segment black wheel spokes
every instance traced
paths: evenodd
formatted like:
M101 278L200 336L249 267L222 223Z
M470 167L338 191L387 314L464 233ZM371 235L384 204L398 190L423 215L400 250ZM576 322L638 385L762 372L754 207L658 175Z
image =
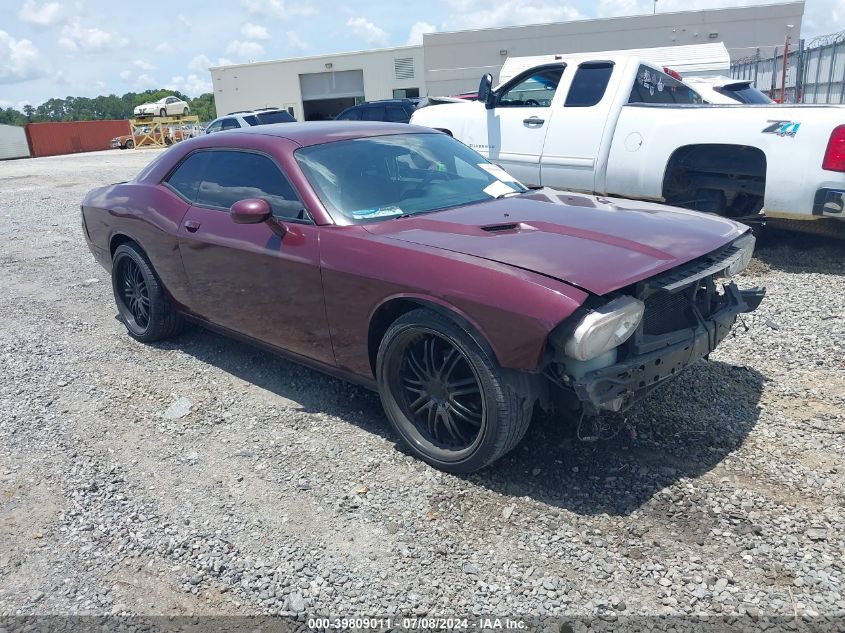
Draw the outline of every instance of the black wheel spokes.
M483 417L482 395L479 383L464 354L450 342L436 335L428 334L408 344L405 349L399 380L404 393L409 417L420 432L436 445L449 450L460 450L471 446L480 433Z
M149 322L150 312L150 299L145 279L139 266L133 261L129 260L124 263L122 274L122 297L124 304L139 327L145 328Z

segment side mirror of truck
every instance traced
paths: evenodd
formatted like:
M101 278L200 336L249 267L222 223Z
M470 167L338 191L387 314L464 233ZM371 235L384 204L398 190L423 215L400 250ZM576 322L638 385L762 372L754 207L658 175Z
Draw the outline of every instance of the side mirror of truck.
M479 86L478 93L478 100L484 103L487 109L491 109L494 104L495 96L492 89L492 76L489 72L482 76Z

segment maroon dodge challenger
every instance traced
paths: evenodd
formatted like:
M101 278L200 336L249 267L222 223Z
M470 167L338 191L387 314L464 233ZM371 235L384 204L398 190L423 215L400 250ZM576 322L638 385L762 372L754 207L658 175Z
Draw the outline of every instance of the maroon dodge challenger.
M263 346L292 359L378 391L389 420L414 453L437 468L464 473L486 466L514 448L525 433L536 405L559 408L581 420L624 409L693 362L708 355L729 332L738 315L759 306L764 289L739 290L729 278L744 270L753 255L754 239L746 227L724 218L651 204L526 188L462 143L431 129L399 124L322 122L262 126L186 140L161 154L132 181L95 189L82 204L83 228L90 250L111 275L119 317L132 337L145 343L175 336L188 320Z

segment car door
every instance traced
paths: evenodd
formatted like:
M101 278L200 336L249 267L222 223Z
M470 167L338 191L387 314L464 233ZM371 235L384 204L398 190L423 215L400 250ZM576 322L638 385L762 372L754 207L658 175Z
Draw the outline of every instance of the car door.
M182 164L179 169L198 161L203 175L179 230L179 248L191 291L193 312L212 323L278 348L327 363L334 363L329 337L321 279L318 237L319 227L314 225L289 180L270 156L250 150L208 149L195 151ZM234 224L227 211L234 202L246 198L265 198L273 210L273 220L256 224Z
M611 86L618 91L620 82L611 82L612 75L618 72L611 61L592 61L582 63L570 70L572 79L566 92L566 99L557 101L551 114L542 153L541 164L540 184L553 187L563 187L589 193L602 190L604 182L604 172L597 173L597 168L606 163L606 154L609 149L608 143L603 161L600 155L611 110L616 108L616 92Z
M564 70L562 63L534 68L518 76L497 92L493 108L487 110L487 142L489 159L499 164L523 183L533 185L540 184L540 159L550 116L552 103Z
M169 117L177 114L177 102L178 100L174 97L168 97L166 100L166 111Z

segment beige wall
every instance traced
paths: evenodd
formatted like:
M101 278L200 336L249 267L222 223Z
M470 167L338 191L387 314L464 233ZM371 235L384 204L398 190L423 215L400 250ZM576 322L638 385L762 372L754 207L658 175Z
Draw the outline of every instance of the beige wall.
M425 95L423 52L422 46L412 46L353 53L264 62L212 68L211 73L218 116L234 111L273 106L284 107L293 104L296 117L301 120L303 111L299 78L300 74L359 70L363 70L365 98L371 100L392 98L393 89L418 87L421 95ZM395 78L394 59L414 57L414 78L400 80Z
M481 75L487 72L493 74L495 84L505 58L538 55L694 44L724 41L733 60L752 55L759 46L764 56L770 55L774 46L782 46L790 23L794 43L798 40L804 8L804 1L762 6L672 13L579 21L562 23L447 33L424 34L426 87L429 95L451 95L477 88Z

